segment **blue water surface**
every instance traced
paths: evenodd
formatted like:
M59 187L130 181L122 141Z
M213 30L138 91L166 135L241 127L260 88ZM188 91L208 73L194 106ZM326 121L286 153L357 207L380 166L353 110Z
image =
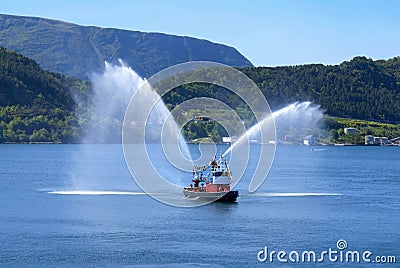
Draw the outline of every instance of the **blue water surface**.
M400 147L330 147L278 146L272 169L265 182L255 194L246 193L250 178L245 177L239 184L240 197L235 204L214 203L196 208L180 208L163 204L144 194L131 177L126 167L120 145L0 145L0 266L42 267L71 266L192 267L269 267L315 266L319 264L309 263L282 263L276 259L259 262L256 255L267 246L269 251L301 251L311 250L319 253L330 248L337 250L337 240L345 240L348 244L346 250L371 251L374 256L396 256L398 265L400 244ZM344 263L360 267L396 267L396 264L361 263ZM324 260L320 265L342 267L344 262Z

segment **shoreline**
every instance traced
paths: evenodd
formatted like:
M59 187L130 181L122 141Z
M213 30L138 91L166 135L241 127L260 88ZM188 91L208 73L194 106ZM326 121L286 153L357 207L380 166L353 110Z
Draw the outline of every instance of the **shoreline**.
M377 144L373 145L359 144L341 144L337 143L333 144L320 144L310 145L298 144L280 143L276 143L277 146L301 146L313 148L314 147L400 147L400 144ZM51 142L22 142L18 143L10 142L6 142L4 143L0 143L0 145L8 145L6 144L13 145L122 145L122 143L73 143ZM213 142L195 142L191 141L186 144L201 144L199 143L205 144L228 145L232 145L229 143L217 142L211 143ZM262 144L260 143L249 143L252 144Z

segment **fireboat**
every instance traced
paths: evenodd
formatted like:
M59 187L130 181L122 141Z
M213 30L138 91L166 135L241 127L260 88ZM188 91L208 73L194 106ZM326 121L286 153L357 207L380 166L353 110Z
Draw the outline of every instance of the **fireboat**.
M229 168L227 159L222 157L222 154L218 160L214 156L208 165L200 167L201 166L194 166L193 171L193 184L190 184L190 187L185 187L183 191L186 198L193 199L209 199L210 201L221 202L236 202L236 200L239 195L238 191L236 190L231 191L230 186L232 181L231 172Z

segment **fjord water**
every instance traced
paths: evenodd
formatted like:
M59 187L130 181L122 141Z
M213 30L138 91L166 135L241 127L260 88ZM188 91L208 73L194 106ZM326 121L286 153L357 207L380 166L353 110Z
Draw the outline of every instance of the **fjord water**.
M131 178L125 165L120 145L0 145L0 246L0 266L73 266L86 265L90 266L193 267L200 263L205 267L267 267L272 263L259 263L256 254L266 246L271 250L312 250L320 252L329 248L336 249L336 242L340 239L346 239L349 249L363 251L368 250L377 255L396 255L399 260L400 236L400 211L399 148L389 147L330 147L278 146L271 172L261 188L254 194L246 194L250 179L246 175L238 185L240 196L236 204L215 203L195 208L178 208L163 204L142 193ZM71 179L71 169L77 166L81 161L88 167L81 168L80 181L95 180L96 184L87 183L88 187L76 188ZM97 156L94 162L88 162L76 157L82 151L89 151ZM170 176L179 176L190 184L190 174L174 173ZM322 266L343 266L339 263L330 263L326 259ZM275 261L273 265L292 267L290 263L282 264ZM196 151L195 145L189 145L194 155ZM250 158L249 170L255 168ZM219 146L218 151L225 151L227 147Z

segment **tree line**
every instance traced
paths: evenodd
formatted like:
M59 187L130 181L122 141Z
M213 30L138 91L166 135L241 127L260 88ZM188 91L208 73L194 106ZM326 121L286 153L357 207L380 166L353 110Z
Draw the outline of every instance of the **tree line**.
M276 110L296 101L312 101L323 108L328 116L372 121L390 124L398 124L400 120L400 57L377 61L364 57L356 57L339 65L329 65L315 64L279 67L251 67L239 69L256 83L266 97L272 109ZM0 47L0 143L9 142L58 142L62 143L79 142L83 126L87 125L90 113L87 109L90 101L92 89L92 83L45 71L34 61L15 52ZM247 105L237 96L227 89L215 85L202 83L191 83L178 87L162 97L169 109L177 108L183 101L196 97L210 97L220 100L233 108L249 128L254 122L254 116ZM201 123L192 121L183 128L184 136L190 140L202 137L209 137L218 142L226 133L220 125L213 122ZM335 129L336 133L332 132L332 137L337 140L343 136L338 130L345 125L327 124L328 128ZM80 109L86 111L86 118L78 118L75 112Z
M0 47L0 143L10 142L15 143L38 142L51 142L64 143L75 142L81 131L77 119L74 113L75 105L74 94L83 94L83 92L87 92L90 87L89 83L55 73L44 71L36 62L13 51Z

